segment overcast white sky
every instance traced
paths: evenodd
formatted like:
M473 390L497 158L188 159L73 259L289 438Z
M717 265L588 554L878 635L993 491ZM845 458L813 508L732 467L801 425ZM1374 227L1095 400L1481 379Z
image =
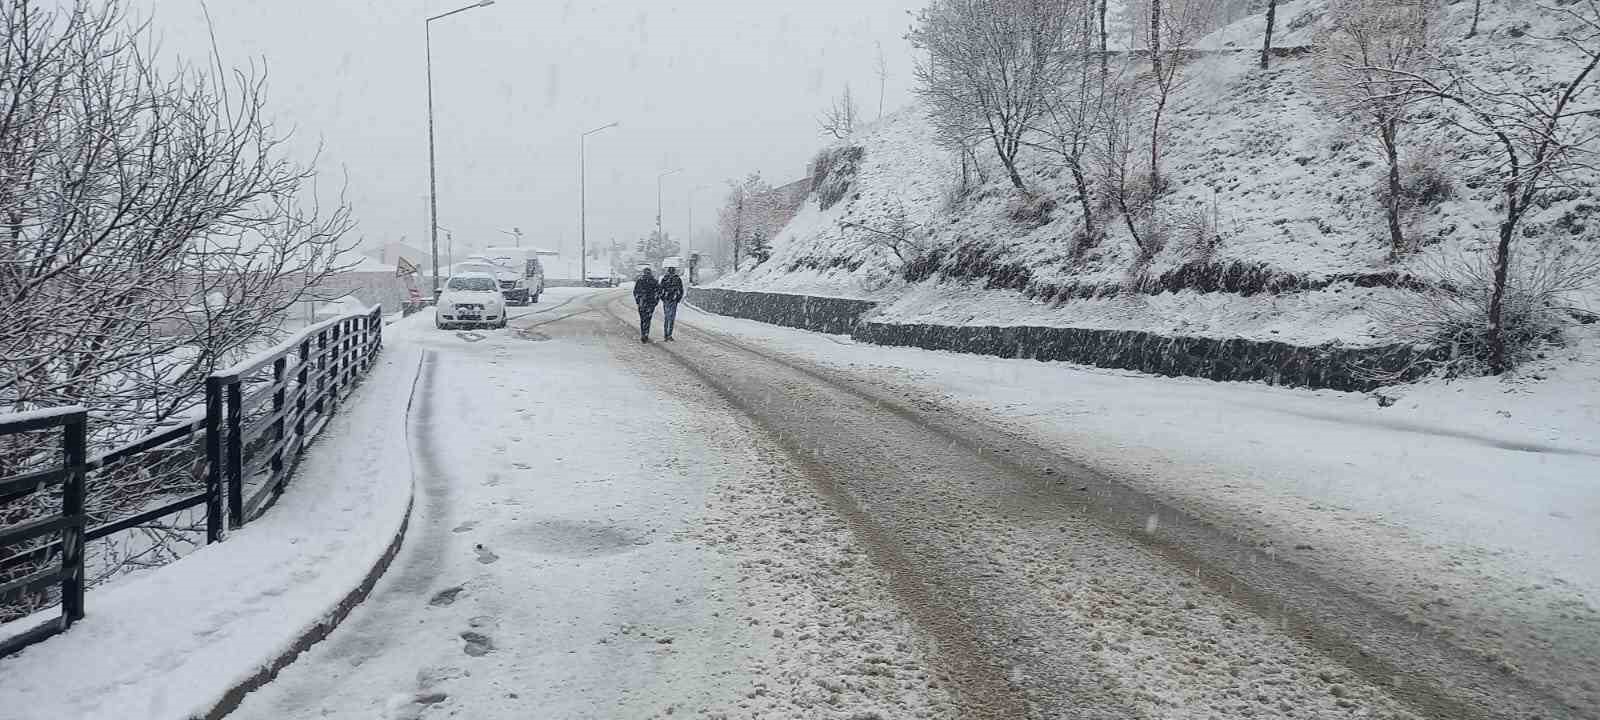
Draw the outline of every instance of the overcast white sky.
M703 184L693 208L696 227L711 227L725 180L758 170L775 184L799 178L810 155L823 145L814 118L848 81L869 119L876 116L875 44L882 42L890 69L886 108L893 110L909 101L911 50L902 38L922 0L501 0L432 24L441 226L455 230L458 256L464 245L510 244L497 230L520 226L528 243L576 253L578 242L578 139L580 132L616 120L623 126L589 138L589 240L636 239L654 225L657 172L681 167L684 172L665 181L665 227L680 237L685 230L688 189ZM472 0L209 0L225 62L238 66L260 58L268 64L273 115L296 130L298 147L325 146L320 166L331 183L347 170L351 197L368 243L400 239L426 250L427 191L423 18L469 4ZM152 21L167 51L194 57L207 49L200 0L133 0Z

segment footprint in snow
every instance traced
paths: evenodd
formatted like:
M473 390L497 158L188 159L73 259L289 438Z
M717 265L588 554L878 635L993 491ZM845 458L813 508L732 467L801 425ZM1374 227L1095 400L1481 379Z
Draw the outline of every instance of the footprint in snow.
M493 642L488 636L472 631L466 631L459 634L464 643L463 652L469 656L480 657L488 654L495 649Z
M385 720L420 720L424 711L431 706L444 702L448 697L447 693L439 692L420 692L413 694L401 694L392 696L387 703L385 715Z
M499 556L480 543L474 546L478 561L483 564L492 564L498 560Z
M462 533L468 532L476 528L478 522L474 521L466 521L453 529L452 532L459 534Z
M431 606L440 607L448 606L453 604L464 590L464 586L454 586L440 591L433 596L429 603Z

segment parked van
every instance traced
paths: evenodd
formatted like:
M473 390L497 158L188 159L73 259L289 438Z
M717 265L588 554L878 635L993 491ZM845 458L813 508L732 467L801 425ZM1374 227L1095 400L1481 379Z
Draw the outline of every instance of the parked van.
M496 273L502 294L510 305L523 305L538 302L544 288L544 267L531 249L512 247L492 247L468 260L482 260L492 263L500 268Z

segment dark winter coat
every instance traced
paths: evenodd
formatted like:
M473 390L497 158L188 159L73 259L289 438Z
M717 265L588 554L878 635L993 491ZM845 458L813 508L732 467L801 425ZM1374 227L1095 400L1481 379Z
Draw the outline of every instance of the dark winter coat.
M633 293L636 303L641 307L654 307L660 299L661 293L661 287L655 278L649 274L641 274L637 279Z
M676 303L681 302L684 296L684 289L681 277L674 273L669 273L663 276L659 283L661 302Z

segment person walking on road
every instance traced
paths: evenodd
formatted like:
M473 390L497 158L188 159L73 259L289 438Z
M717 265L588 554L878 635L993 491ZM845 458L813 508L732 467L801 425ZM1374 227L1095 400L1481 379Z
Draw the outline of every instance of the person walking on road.
M642 269L636 281L633 293L639 311L641 338L641 343L650 343L649 335L655 307L660 298L661 289L651 269L647 266Z
M675 342L673 335L677 309L684 296L684 287L676 265L668 265L665 269L665 274L659 283L660 287L659 293L663 309L663 324L664 342Z

